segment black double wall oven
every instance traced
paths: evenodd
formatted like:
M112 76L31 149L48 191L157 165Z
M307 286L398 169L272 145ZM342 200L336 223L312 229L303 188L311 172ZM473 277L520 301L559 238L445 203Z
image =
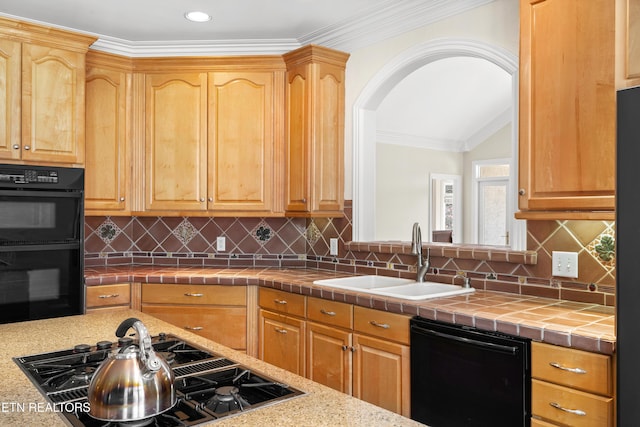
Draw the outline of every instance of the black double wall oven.
M83 313L84 309L84 196L84 169L72 168L0 164L0 323L58 317Z

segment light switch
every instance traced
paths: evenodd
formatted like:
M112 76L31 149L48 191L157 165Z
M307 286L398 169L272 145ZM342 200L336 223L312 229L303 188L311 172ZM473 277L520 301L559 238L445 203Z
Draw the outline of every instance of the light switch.
M552 251L552 276L575 278L578 278L578 252L572 252Z

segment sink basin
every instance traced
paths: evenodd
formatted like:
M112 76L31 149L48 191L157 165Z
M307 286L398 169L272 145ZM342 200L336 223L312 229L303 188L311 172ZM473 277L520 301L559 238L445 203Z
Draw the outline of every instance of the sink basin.
M418 283L414 283L386 288L372 289L370 293L412 300L420 300L432 298L451 296L471 293L475 292L475 288L464 288L458 285L445 284L434 282L428 282Z
M327 286L355 290L363 290L389 287L416 283L414 280L391 277L374 275L365 275L361 276L346 277L327 279L314 281L313 283L317 285Z
M411 300L418 300L472 293L475 292L475 288L464 288L458 285L453 285L434 282L417 282L410 279L406 279L373 275L347 277L319 280L312 282L316 285L326 286L362 292L367 293Z

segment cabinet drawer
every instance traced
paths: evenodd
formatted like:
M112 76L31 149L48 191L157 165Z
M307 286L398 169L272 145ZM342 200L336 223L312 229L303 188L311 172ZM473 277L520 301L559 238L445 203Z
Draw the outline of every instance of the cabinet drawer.
M92 308L103 307L121 305L126 306L130 306L130 285L127 283L123 284L118 284L94 286L88 286L86 289L86 308Z
M159 284L142 284L142 303L164 304L221 305L246 306L246 286L199 285Z
M305 317L305 308L306 296L273 289L267 289L261 288L259 291L259 305L264 308L275 311L300 317Z
M405 344L409 344L409 318L408 316L355 306L354 309L354 330L370 335L391 340Z
M532 342L532 377L586 391L608 396L613 396L612 362L610 356L541 343Z
M143 305L141 311L154 316L171 324L202 336L226 346L239 350L246 350L246 321L247 315L245 307L219 307L185 306Z
M532 384L532 413L544 419L564 425L575 427L607 427L613 425L613 398L604 397L533 379Z
M314 321L351 330L353 326L353 306L350 304L310 297L307 304L307 318Z

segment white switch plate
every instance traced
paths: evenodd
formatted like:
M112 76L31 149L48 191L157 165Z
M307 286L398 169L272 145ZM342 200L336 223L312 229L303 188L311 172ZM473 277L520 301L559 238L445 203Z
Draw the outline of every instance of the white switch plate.
M552 275L560 277L577 278L578 276L578 252L572 252L552 251Z
M218 236L216 240L216 250L219 251L225 251L226 247L226 238L223 236Z
M336 238L330 238L330 255L338 255L338 239Z

